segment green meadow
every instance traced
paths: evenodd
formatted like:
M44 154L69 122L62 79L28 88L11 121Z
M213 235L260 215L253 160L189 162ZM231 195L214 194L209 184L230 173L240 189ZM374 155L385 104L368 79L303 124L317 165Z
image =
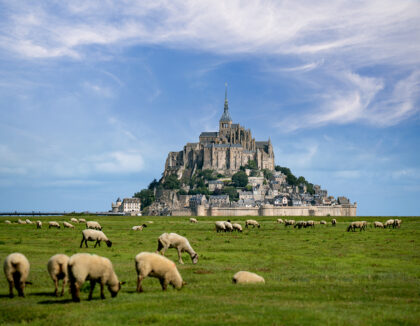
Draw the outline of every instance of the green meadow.
M256 217L262 228L244 229L244 233L215 233L214 221L228 218L198 217L198 224L189 224L189 217L86 217L101 223L104 232L114 244L110 249L104 244L94 249L91 241L88 248L79 248L84 225L76 225L75 229L48 229L46 222L53 220L60 222L69 221L69 216L38 218L44 222L43 228L38 230L35 225L5 225L0 218L0 260L13 252L22 252L32 264L28 280L34 284L26 286L26 298L8 298L8 284L4 276L0 276L0 324L63 325L120 325L125 324L160 325L306 325L420 325L420 217L402 217L403 222L400 229L375 229L369 225L366 231L346 232L346 228L351 220L386 221L386 217L339 217L337 227L318 225L313 229L286 228L275 222L278 217ZM62 253L70 256L79 252L93 253L110 258L120 281L127 281L116 298L111 298L110 293L105 289L106 300L100 300L100 287L96 285L93 300L87 301L89 283L84 284L80 303L73 303L67 288L63 297L53 297L54 287L46 268L47 261L53 254ZM144 293L136 293L135 255L142 251L154 252L157 248L157 237L164 232L175 232L187 237L199 256L199 263L194 266L186 252L183 257L185 265L176 264L187 285L179 291L171 287L164 293L157 279L147 278L143 283ZM232 285L232 276L239 270L254 271L265 278L266 285ZM169 249L165 255L177 262L176 249ZM131 226L148 223L144 231L132 231ZM229 217L244 226L245 217ZM18 218L6 217L14 222Z

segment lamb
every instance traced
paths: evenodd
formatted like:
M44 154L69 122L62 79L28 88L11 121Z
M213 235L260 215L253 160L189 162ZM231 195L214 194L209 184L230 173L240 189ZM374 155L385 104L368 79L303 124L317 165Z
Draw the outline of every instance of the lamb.
M77 220L79 221L77 222L82 223L86 223L86 220L83 218L81 218Z
M222 221L216 221L215 224L217 233L218 232L226 232L226 228L224 222Z
M295 220L285 220L285 227L294 225L295 224Z
M245 271L239 271L233 276L232 281L235 284L246 284L261 283L265 283L265 282L264 278L254 273Z
M225 221L223 222L225 226L226 232L233 232L234 229L233 228L232 223L231 225L230 221Z
M42 227L42 222L39 220L36 221L37 229L43 228Z
M64 221L63 224L64 228L73 228L74 230L74 226L70 223Z
M7 224L11 224L13 223L9 220L5 220L4 223Z
M72 217L70 221L77 224L79 223L78 219L74 218L73 219Z
M243 232L242 227L241 225L237 223L233 223L232 225L233 229L237 231L242 233Z
M337 220L336 219L332 219L331 222L332 226L336 226L337 222Z
M248 225L252 225L253 227L254 229L256 225L259 229L260 228L260 224L255 220L246 220L245 225L246 228L248 228Z
M60 228L60 226L58 222L54 221L50 221L49 224L49 230L51 227Z
M28 219L25 220L26 224L33 224L33 222Z
M175 289L180 289L187 283L183 282L183 281L181 276L177 269L175 263L163 256L153 253L146 252L142 252L135 256L135 264L138 277L137 280L137 292L143 292L142 284L142 280L148 276L154 277L159 279L163 292L166 290L168 285L172 285Z
M364 223L360 221L355 221L357 222L350 222L352 223L348 226L347 231L348 233L351 229L354 232L356 228L359 228L360 230L361 231L365 229L365 227Z
M386 228L390 227L394 225L394 219L391 219L387 220L384 224L384 228Z
M193 218L191 218L189 219L190 223L198 223L197 219Z
M277 218L277 223L282 224L284 223L283 219L279 218L278 220Z
M322 225L327 225L327 222L325 220L321 220L320 223Z
M17 222L19 224L26 224L26 221L24 221L19 218Z
M68 273L67 269L69 257L63 254L56 254L49 259L47 265L48 272L52 279L55 285L55 295L58 296L58 286L59 280L63 280L62 287L61 296L63 296L66 283L68 282Z
M144 228L148 226L145 224L143 224L139 226L134 226L133 225L132 230L137 231L142 231L143 229Z
M101 226L98 222L94 221L87 221L86 224L87 229L93 229L97 230L102 231L102 227Z
M383 223L376 221L374 223L374 227L377 228L384 228L384 227Z
M19 253L12 253L5 258L4 265L4 272L7 280L9 284L9 294L10 298L14 298L13 287L15 287L17 291L19 296L24 297L25 284L32 284L29 282L25 282L28 277L30 269L30 265L28 260L23 254Z
M84 241L86 249L88 247L87 242L88 241L96 241L94 248L98 245L100 246L100 242L102 241L106 242L107 246L110 247L112 246L112 242L107 238L105 234L101 231L89 229L86 229L82 231L82 240L80 246L81 249Z
M156 253L160 252L163 256L168 248L176 248L178 252L179 263L184 264L181 256L182 252L187 252L190 256L193 264L196 264L198 261L198 255L191 246L188 239L175 233L163 233L158 239L158 247Z
M119 282L118 278L114 271L111 261L107 258L96 255L94 255L83 253L79 253L70 257L68 263L68 275L70 282L70 288L72 296L72 300L75 302L80 302L80 288L86 280L90 280L90 292L87 300L91 300L94 288L97 282L99 282L101 287L101 299L105 299L104 290L104 286L107 285L112 297L116 297L121 287L125 282Z

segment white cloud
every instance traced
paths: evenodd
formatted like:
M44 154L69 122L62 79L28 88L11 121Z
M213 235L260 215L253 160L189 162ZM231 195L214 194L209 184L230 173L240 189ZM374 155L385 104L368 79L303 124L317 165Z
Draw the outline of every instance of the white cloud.
M94 170L98 172L105 173L129 173L138 172L142 170L144 163L142 156L139 152L131 151L127 152L118 151L114 152L108 153L102 155L96 156L89 158L90 161L92 161Z
M86 81L83 85L85 89L89 92L91 92L99 96L105 97L109 98L114 96L114 93L111 88L93 83L87 82Z

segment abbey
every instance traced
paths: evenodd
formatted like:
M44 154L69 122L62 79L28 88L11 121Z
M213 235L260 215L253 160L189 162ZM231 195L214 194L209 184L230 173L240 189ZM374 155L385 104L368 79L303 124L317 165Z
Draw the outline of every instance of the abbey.
M239 170L241 166L244 166L251 160L256 162L258 169L263 169L274 170L275 165L273 149L270 139L267 141L256 141L252 136L250 129L246 129L238 124L233 124L230 116L226 88L224 107L224 111L219 121L219 131L211 132L201 132L198 143L187 143L184 147L183 151L169 153L166 161L164 177L170 174L175 174L180 178L183 176L189 177L198 169L211 169L228 176L233 174Z

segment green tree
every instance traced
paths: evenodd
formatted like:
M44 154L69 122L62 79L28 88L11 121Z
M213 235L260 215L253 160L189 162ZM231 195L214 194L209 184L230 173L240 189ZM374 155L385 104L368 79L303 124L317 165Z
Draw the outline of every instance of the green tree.
M232 176L232 180L233 184L237 187L245 187L248 183L248 177L245 172L241 171L239 171Z
M180 189L178 192L179 195L187 195L187 193L184 189Z
M179 189L180 187L180 182L177 177L176 175L171 175L167 177L163 185L165 189Z
M155 200L155 198L153 190L148 189L144 189L139 192L135 193L133 197L138 198L141 200L141 205L142 209L143 209L151 205Z
M267 169L264 169L263 172L264 174L264 178L268 180L272 179L273 177L273 175L271 171Z
M253 170L257 170L258 169L256 161L252 160L248 160L248 162L246 166L245 167L245 168Z
M239 197L239 195L235 187L227 186L222 190L223 192L223 194L229 195L230 201L238 201Z
M153 190L153 189L158 187L159 186L159 182L155 179L149 184L148 188L149 190Z

